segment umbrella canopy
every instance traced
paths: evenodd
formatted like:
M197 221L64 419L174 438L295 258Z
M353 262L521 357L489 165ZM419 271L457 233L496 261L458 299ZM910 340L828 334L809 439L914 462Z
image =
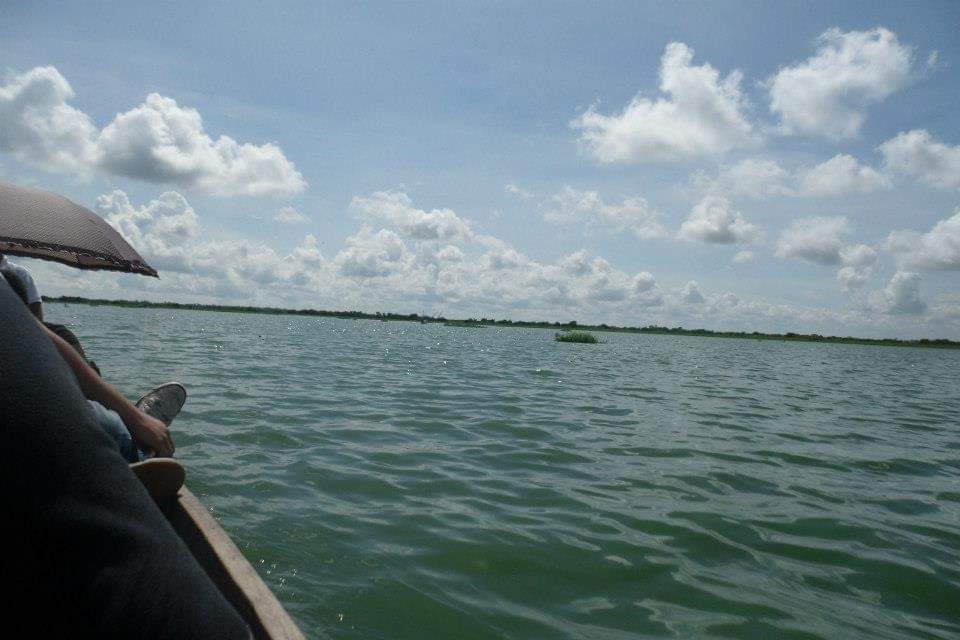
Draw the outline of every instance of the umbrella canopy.
M121 271L158 277L158 273L127 243L117 231L93 212L58 195L46 191L0 182L0 253L55 261L77 268Z

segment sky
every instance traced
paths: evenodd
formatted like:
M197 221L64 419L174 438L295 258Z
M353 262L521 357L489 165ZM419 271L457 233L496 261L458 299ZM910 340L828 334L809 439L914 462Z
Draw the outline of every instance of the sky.
M90 208L114 226L161 274L160 279L75 270L26 259L43 294L535 320L960 340L960 40L960 2L627 2L57 3L5 1L0 20L0 180L52 190Z

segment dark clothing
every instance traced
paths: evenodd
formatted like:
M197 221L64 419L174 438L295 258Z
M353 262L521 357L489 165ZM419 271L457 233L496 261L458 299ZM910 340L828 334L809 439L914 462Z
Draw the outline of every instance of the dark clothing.
M0 572L4 585L0 603L5 637L90 638L248 639L246 625L210 581L120 456L115 444L97 425L71 371L11 289L0 280L0 536Z

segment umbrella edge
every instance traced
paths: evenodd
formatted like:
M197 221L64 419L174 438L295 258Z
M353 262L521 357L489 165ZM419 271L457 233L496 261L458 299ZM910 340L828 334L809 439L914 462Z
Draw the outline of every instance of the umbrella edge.
M52 243L26 242L20 239L5 237L0 237L0 243L4 243L8 246L0 247L0 253L17 256L57 262L65 265L83 270L105 270L134 273L159 278L158 272L144 262L119 260L105 254ZM86 264L76 260L71 260L65 256L61 257L55 253L42 255L31 253L30 249L39 249L68 254L75 256L88 256L103 262L96 264Z

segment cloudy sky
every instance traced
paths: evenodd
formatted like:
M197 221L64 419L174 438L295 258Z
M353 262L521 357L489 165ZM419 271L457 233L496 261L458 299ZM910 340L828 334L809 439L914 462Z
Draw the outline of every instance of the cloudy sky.
M839 3L670 2L382 3L223 3L133 6L129 3L6 2L0 21L0 180L48 188L86 205L108 220L161 272L161 279L77 271L27 260L43 292L95 297L233 303L485 317L960 339L960 3Z

